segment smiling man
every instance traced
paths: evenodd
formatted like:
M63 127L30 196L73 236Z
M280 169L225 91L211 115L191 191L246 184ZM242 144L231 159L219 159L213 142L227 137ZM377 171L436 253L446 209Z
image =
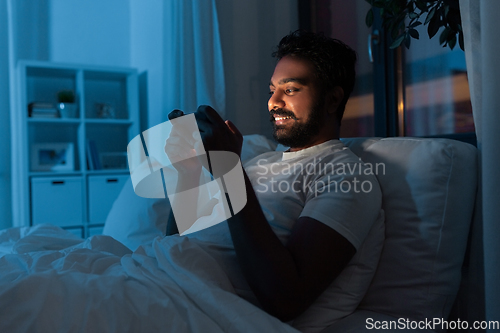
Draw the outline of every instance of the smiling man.
M276 140L286 146L290 147L292 151L301 149L333 139L338 139L340 124L348 98L354 87L356 55L354 51L340 41L309 33L295 32L283 38L279 45L278 49L273 55L279 60L270 82L270 89L271 97L268 104L274 131L273 135Z
M291 151L303 149L316 144L324 142L324 138L327 131L325 126L321 126L325 119L326 114L321 111L325 104L323 99L319 98L318 83L314 76L314 72L312 66L308 61L297 58L290 55L283 58L279 61L277 65L270 83L270 89L271 97L268 103L273 130L273 136L280 143L289 147ZM321 130L326 132L320 138L316 139ZM332 139L335 135L329 128L329 133Z
M255 297L253 301L269 313L284 321L289 321L297 317L313 304L343 270L364 242L381 209L381 194L377 179L339 139L339 129L345 106L354 85L356 53L340 41L328 38L323 35L296 31L282 39L274 55L278 61L270 81L270 98L268 104L274 139L289 148L284 152L269 152L256 157L244 164L247 205L226 222L241 271ZM195 114L205 149L232 151L240 156L242 136L233 123L222 120L216 111L207 106L201 106Z

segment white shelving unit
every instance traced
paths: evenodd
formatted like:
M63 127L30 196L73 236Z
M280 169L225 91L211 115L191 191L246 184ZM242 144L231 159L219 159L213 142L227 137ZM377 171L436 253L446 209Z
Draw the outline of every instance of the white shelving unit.
M125 164L127 143L139 133L138 78L136 69L90 66L32 61L19 61L18 68L17 100L12 103L11 112L12 133L13 207L14 226L27 226L42 223L56 224L84 237L100 233L111 206L129 176L128 169ZM57 93L63 90L70 90L75 93L78 110L74 117L42 118L29 116L28 105L33 102L57 105ZM63 158L55 147L72 145L73 154ZM97 170L90 158L101 161L103 154L112 160ZM113 117L102 118L102 104L112 108ZM88 151L89 141L96 147L94 156ZM41 172L39 166L47 164L51 170ZM51 164L66 165L60 170L54 171L57 167L50 168Z

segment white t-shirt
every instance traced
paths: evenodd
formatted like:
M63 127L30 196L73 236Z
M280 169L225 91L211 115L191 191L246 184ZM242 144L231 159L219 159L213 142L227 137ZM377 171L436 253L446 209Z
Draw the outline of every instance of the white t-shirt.
M377 166L364 163L339 140L331 140L321 144L295 152L279 152L275 151L262 154L246 162L244 166L267 220L284 245L298 217L306 216L319 221L334 229L343 236L357 249L361 246L372 225L378 217L381 206L381 192L375 174L386 170L377 170Z
M244 163L245 168L266 218L282 243L285 245L294 225L300 216L308 216L328 225L345 237L358 251L379 214L381 205L381 192L374 172L368 172L370 166L365 164L338 140L333 140L296 152L280 152L274 151L262 154ZM189 239L201 242L200 246L216 260L218 266L224 271L237 294L252 303L258 306L258 301L248 285L239 266L227 223L225 221L211 227L185 236ZM356 255L351 261L356 265L367 266L366 258ZM342 181L351 182L351 189L347 188L347 184ZM367 191L362 190L362 183Z

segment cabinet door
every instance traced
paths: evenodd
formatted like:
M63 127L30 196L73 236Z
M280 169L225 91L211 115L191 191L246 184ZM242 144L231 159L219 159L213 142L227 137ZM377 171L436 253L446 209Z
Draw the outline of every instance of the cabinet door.
M114 202L118 196L129 177L129 175L115 175L113 176L89 176L89 220L90 224L102 224L104 223L111 208Z
M83 223L82 190L83 186L81 177L33 177L31 181L32 190L31 192L32 214L32 221L33 225L44 223L49 223L63 227L74 226L79 226Z

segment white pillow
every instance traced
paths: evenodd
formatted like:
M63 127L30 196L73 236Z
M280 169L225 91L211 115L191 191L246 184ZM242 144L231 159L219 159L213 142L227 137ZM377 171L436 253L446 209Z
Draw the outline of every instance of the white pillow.
M120 194L114 203L107 217L104 228L103 234L111 236L125 245L133 251L140 245L151 243L158 236L164 236L166 233L166 227L170 211L170 202L166 199L148 199L140 197L134 192L131 180L130 178L124 186ZM265 152L272 151L276 148L276 144L265 137L261 135L245 135L243 139L241 158L243 162Z
M150 199L140 197L134 193L131 179L129 178L118 197L115 201L107 217L102 234L111 236L125 245L130 249L134 251L139 245L144 245L150 243L158 236L164 236L166 233L166 227L170 211L170 204L168 199Z
M378 312L400 318L409 318L416 321L434 318L448 318L453 303L460 283L461 271L474 204L477 181L477 156L475 147L461 142L444 139L392 138L386 138L369 145L361 156L365 163L385 163L385 174L377 174L383 195L383 207L386 217L386 237L378 268L365 297L360 305L360 309Z

